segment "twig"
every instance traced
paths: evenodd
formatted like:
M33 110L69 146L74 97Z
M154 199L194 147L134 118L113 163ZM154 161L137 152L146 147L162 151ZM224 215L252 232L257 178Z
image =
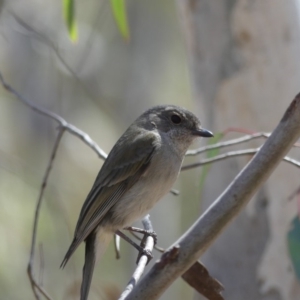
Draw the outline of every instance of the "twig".
M294 159L287 156L285 156L283 160L297 167L300 167L300 162Z
M84 132L75 126L69 123L68 123L64 126L66 130L67 131L73 135L77 136L80 140L81 140L93 150L94 150L100 159L105 160L107 156L107 155L97 144L97 143L92 140L89 135Z
M260 133L256 133L249 135L244 136L239 138L226 141L217 143L215 144L209 145L193 150L191 150L187 151L186 156L194 156L210 150L216 149L220 149L226 147L239 144L250 140L262 137L267 138L270 136L270 133L258 132Z
M15 19L18 23L31 33L33 33L37 38L38 39L45 44L51 49L52 49L57 58L66 69L75 79L77 83L81 86L83 90L89 98L94 100L93 97L88 89L81 79L78 75L67 62L66 62L58 48L54 43L54 42L44 35L37 30L32 27L23 20L16 14L12 11L10 11L11 14ZM89 57L89 56L86 52L83 58ZM90 47L86 49L91 49L91 47ZM82 68L78 68L79 70Z
M196 163L191 164L183 166L181 169L181 171L185 171L190 169L198 167L215 162L226 159L226 158L233 157L248 155L252 155L256 153L260 149L258 148L256 149L250 149L234 151L229 152L210 158L204 159Z
M191 164L183 166L180 171L184 171L199 167L204 165L209 164L226 159L230 157L234 157L248 155L252 155L256 154L259 150L261 148L256 148L258 149L250 149L233 151L229 152L216 156L212 158L204 159L196 163ZM300 162L288 156L285 156L282 160L293 165L297 167L300 167Z
M1 71L0 73L0 80L3 86L6 90L12 94L19 100L28 106L34 111L38 112L40 114L48 117L57 122L60 126L64 127L68 124L67 123L63 118L56 114L43 108L41 108L34 104L30 101L24 97L20 94L7 83L5 81L3 77Z
M104 160L106 159L107 155L90 137L90 136L75 126L69 123L63 118L57 114L54 113L36 105L24 97L9 85L4 79L0 71L0 81L5 89L12 94L19 100L38 113L47 117L57 122L61 128L65 128L65 130L76 136L96 152L99 157Z
M176 255L176 259L166 261L163 254L161 260L157 262L141 280L129 295L126 300L137 299L158 299L167 288L175 279L181 275L199 258L229 223L241 210L248 202L257 190L267 179L296 141L300 136L300 94L298 94L289 107L278 125L271 135L252 159L218 198L182 237L167 250L171 253L177 249Z
M45 262L44 259L44 255L43 244L41 243L40 242L39 247L40 264L39 269L39 285L42 286L43 286L43 278Z
M126 298L131 292L136 285L143 273L148 261L148 257L146 255L142 255L140 258L136 268L128 284L123 292L119 298L119 300L125 300ZM150 220L150 216L148 214L142 221L145 230L149 231L153 231L153 228ZM146 243L145 250L152 251L154 246L154 239L152 236L148 236L146 240Z
M37 202L35 211L33 228L32 233L32 238L31 242L30 255L28 264L27 271L31 285L35 295L36 299L40 299L37 297L36 288L43 294L46 299L51 300L51 298L43 288L38 284L34 278L33 269L33 263L35 251L36 240L37 228L42 201L44 193L47 183L53 164L61 139L66 128L61 127L56 138L53 149L52 150L50 159L45 172Z
M204 152L205 152L216 149L220 149L226 147L235 145L249 141L253 139L262 138L260 137L268 138L270 135L270 133L259 132L257 133L249 134L239 138L216 143L211 145L209 145L196 149L187 151L186 156L195 156ZM296 142L293 146L299 148L300 144ZM224 130L226 131L222 133L228 132L228 130Z

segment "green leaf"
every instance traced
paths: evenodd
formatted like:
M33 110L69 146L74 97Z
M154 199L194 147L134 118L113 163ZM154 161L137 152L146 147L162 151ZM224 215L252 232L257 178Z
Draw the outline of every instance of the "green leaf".
M300 281L300 221L298 216L297 216L292 220L291 227L291 228L287 235L288 248L292 264L298 281Z
M67 27L71 41L75 42L78 40L77 25L76 27L75 16L75 0L63 0L63 11L64 17Z
M209 164L210 165L205 165L202 167L202 171L200 179L200 191L201 191L203 187L211 165ZM210 145L214 144L218 142L222 139L223 135L223 133L214 133L214 137L210 138L208 144ZM214 149L210 150L207 153L207 158L212 158L218 155L219 153L219 148Z
M128 41L130 37L129 30L128 22L127 17L125 5L124 0L110 0L114 17L118 28L123 38Z

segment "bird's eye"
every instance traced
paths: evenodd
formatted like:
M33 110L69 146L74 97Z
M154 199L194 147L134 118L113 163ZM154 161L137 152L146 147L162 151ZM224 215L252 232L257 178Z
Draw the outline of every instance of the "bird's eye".
M171 121L175 124L178 125L176 124L180 124L182 120L181 117L175 114L174 113L171 117Z

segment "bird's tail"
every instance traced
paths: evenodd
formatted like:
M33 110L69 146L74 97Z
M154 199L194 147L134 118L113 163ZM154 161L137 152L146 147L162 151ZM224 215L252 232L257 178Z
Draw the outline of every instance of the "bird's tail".
M81 295L80 300L87 300L91 284L94 268L96 261L102 256L106 249L113 235L110 233L106 232L100 228L97 232L96 230L89 235L86 240L85 251L85 263L83 269L83 276L81 288Z

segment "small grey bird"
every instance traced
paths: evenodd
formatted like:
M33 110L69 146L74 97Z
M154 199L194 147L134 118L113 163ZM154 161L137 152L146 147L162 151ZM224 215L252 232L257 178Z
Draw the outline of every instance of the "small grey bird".
M178 176L185 153L195 138L200 137L213 137L212 133L205 129L201 128L199 119L193 113L180 107L172 105L154 106L145 112L134 122L130 126L115 144L104 163L96 179L92 188L85 201L81 210L75 231L74 238L60 267L64 267L81 242L85 241L85 262L83 270L83 279L81 287L81 300L87 300L92 278L95 262L104 252L108 244L117 230L121 229L146 215L151 208L169 191Z

